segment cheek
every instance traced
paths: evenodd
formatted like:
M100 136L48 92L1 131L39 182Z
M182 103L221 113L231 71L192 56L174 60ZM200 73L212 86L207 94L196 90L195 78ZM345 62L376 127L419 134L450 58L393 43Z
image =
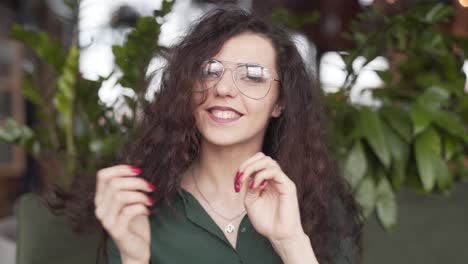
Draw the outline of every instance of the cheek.
M246 103L245 105L251 115L262 119L267 119L271 117L273 112L274 111L277 100L277 95L276 91L275 91L271 93L271 96L267 96L267 97L261 100L249 102L248 104Z

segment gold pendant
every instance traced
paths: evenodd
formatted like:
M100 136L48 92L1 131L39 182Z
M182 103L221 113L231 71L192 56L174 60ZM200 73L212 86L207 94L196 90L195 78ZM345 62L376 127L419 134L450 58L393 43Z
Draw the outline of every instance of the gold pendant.
M228 233L230 233L234 232L235 228L233 224L229 224L225 227L225 231Z

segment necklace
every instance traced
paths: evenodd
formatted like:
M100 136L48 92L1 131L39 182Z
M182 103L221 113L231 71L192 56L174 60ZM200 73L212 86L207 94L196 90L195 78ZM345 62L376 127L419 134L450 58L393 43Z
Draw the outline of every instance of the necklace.
M229 233L233 233L235 231L235 227L232 223L232 221L243 215L246 212L245 207L240 213L235 216L230 218L223 215L216 211L209 201L206 198L201 191L199 187L196 179L192 169L192 176L194 180L195 185L197 189L197 190L203 199L209 206L215 214L216 214L220 217L229 222L225 227L225 232Z

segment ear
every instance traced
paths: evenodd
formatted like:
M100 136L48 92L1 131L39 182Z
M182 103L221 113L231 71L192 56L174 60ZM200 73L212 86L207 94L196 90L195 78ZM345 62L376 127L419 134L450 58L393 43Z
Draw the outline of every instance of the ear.
M277 118L281 115L284 108L284 107L281 103L277 103L274 108L271 115L272 117Z

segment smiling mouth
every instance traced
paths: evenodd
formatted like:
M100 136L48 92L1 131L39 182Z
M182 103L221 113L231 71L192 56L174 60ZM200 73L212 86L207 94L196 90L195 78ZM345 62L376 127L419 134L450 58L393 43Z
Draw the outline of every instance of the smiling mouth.
M235 121L241 118L243 116L242 115L236 112L228 110L224 110L210 109L211 110L207 110L209 117L216 122L221 123L227 123Z

